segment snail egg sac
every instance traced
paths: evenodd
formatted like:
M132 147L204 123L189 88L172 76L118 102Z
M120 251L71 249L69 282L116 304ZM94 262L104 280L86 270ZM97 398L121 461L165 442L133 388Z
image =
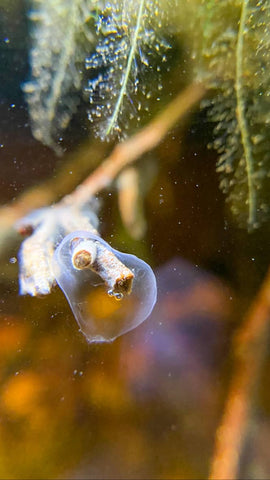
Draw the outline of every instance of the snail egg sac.
M88 342L109 342L140 325L150 314L156 302L157 292L155 275L149 265L142 260L133 255L120 252L114 249L100 237L90 232L84 231L76 231L66 236L55 250L53 261L53 269L56 280L66 297L69 303L81 331L85 336Z

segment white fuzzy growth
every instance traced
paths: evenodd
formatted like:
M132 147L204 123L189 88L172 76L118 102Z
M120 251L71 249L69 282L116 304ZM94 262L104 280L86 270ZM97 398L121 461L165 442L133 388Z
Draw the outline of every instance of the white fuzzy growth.
M207 61L208 69L204 74L204 83L214 87L215 92L209 117L216 122L215 132L216 138L214 145L219 154L217 169L221 176L221 188L228 195L233 213L236 217L240 226L247 226L249 230L258 228L261 222L269 219L269 189L270 141L270 99L269 95L270 83L269 65L270 57L270 36L269 32L270 14L270 0L243 0L236 12L234 2L223 0L212 7L212 20L209 24L213 30L207 41L207 47L203 52ZM228 5L231 9L231 21L227 28L222 28ZM221 22L216 25L216 18Z
M164 21L165 13L159 5L159 0L114 0L105 4L97 23L98 44L95 53L86 60L86 67L89 71L90 77L87 91L91 107L89 114L89 121L94 122L100 121L96 129L97 134L103 139L110 135L122 136L123 127L127 122L127 116L130 120L135 117L140 120L141 103L136 94L144 95L145 105L154 92L156 82L156 91L160 85L159 73L152 68L152 64L158 60L159 66L164 60L164 55L168 45L160 39L159 31ZM150 86L142 82L145 71L150 69L153 73Z
M72 115L77 107L78 99L75 93L80 91L82 82L82 67L87 50L91 52L92 35L87 26L94 0L44 0L40 1L34 1L32 9L28 15L32 21L32 37L33 45L30 56L31 72L31 79L23 87L29 108L32 130L35 138L56 149L58 137L68 124Z
M19 254L19 262L20 272L19 276L20 290L20 295L29 294L33 296L49 294L55 282L55 276L52 265L52 260L56 246L66 234L81 229L85 229L88 233L97 234L96 227L98 222L94 209L96 204L92 204L87 207L78 209L68 206L59 206L40 209L31 213L31 214L21 220L18 225L19 229L24 226L33 228L34 232L27 238L22 243Z

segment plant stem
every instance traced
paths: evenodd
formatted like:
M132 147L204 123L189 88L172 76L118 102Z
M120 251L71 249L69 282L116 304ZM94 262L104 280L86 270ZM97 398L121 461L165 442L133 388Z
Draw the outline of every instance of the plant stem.
M219 426L216 433L215 447L210 472L209 478L213 480L232 480L238 478L238 473L241 454L245 443L248 427L254 401L255 394L267 348L267 342L269 330L270 306L270 268L262 285L262 286L245 317L241 328L235 337L234 349L235 359L235 364L223 415Z

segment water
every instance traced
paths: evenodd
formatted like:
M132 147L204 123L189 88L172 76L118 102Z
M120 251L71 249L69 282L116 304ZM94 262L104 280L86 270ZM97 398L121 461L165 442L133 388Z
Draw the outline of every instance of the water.
M252 235L238 228L234 222L219 187L219 180L215 169L216 153L206 148L212 137L212 127L205 114L194 107L192 114L173 129L156 149L138 161L138 170L145 183L141 185L147 232L141 241L134 240L123 227L119 213L115 184L100 194L100 226L103 237L115 248L143 258L155 270L158 288L158 302L151 315L142 325L109 344L89 345L78 330L78 326L60 289L43 298L18 296L18 265L16 261L21 238L12 236L1 243L0 322L0 373L1 377L0 422L0 478L205 478L209 470L216 431L227 394L228 380L233 371L231 352L231 338L261 283L269 264L268 225ZM27 109L20 86L28 76L27 56L29 41L24 4L15 1L1 4L1 80L0 124L1 128L1 204L17 200L22 192L53 176L76 155L83 165L83 151L92 148L94 152L89 171L97 159L104 158L111 147L88 139L88 127L83 104L69 127L63 141L66 151L61 158L32 138ZM268 364L267 354L254 415L250 421L254 433L244 452L242 469L244 475L267 477L270 471L267 448L270 434ZM86 175L87 165L82 172L77 172L75 161L66 173L68 186L59 183L59 197L65 188L69 192ZM170 75L170 90L179 91L179 71L176 67ZM169 98L169 85L164 85L164 107ZM182 73L180 84L187 81Z

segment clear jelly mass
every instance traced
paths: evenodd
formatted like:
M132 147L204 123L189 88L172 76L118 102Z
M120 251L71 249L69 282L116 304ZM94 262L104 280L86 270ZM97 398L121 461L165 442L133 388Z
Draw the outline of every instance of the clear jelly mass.
M156 302L157 291L155 275L149 265L142 260L133 255L120 252L114 249L101 238L87 231L78 231L70 234L65 237L55 251L53 262L53 269L57 282L67 298L81 331L85 336L88 342L109 342L140 325L150 314ZM82 241L84 246L90 240L98 250L105 252L111 264L111 271L115 271L115 256L116 262L120 261L122 265L132 273L132 287L124 293L119 293L118 289L114 294L109 284L104 281L104 275L97 274L92 267L80 269L74 265L74 242Z

